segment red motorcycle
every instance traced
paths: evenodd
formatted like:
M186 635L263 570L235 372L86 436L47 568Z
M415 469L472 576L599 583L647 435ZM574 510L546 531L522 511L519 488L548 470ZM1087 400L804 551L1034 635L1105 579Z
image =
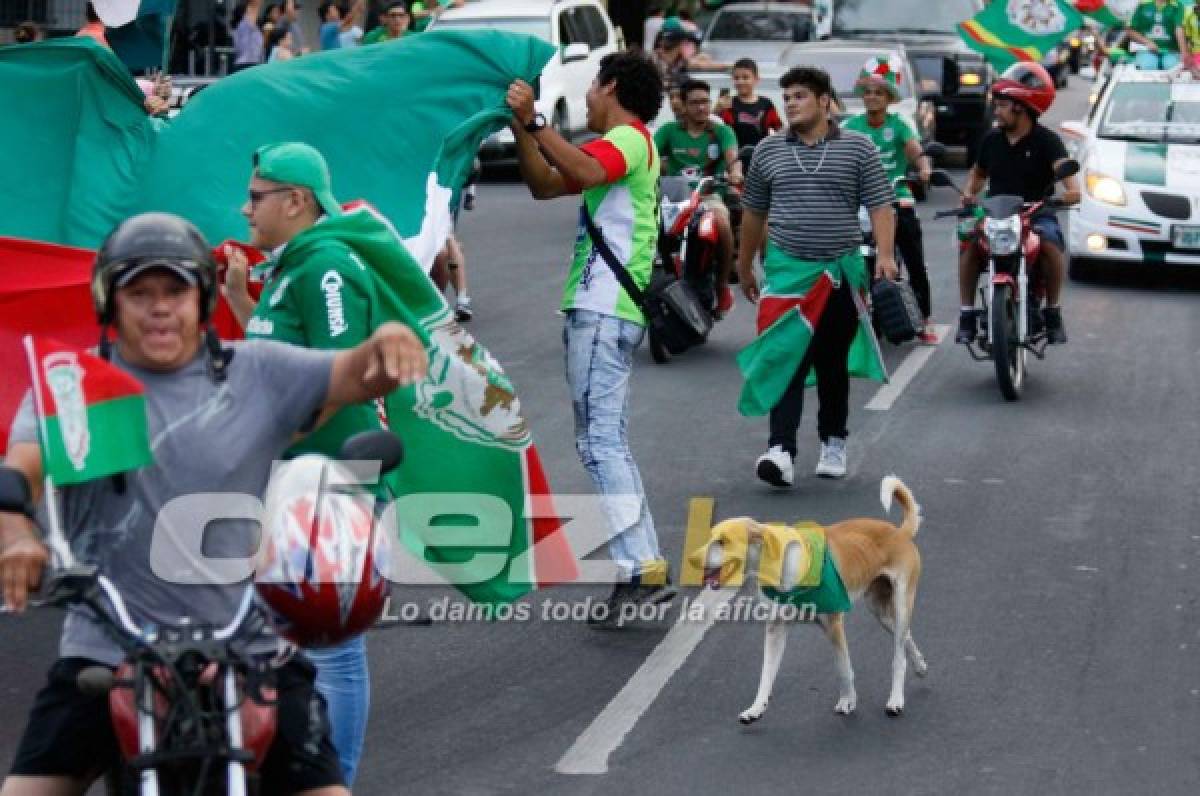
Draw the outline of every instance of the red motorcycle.
M717 189L731 187L725 178L709 176L698 179L686 176L661 177L658 248L654 279L674 278L685 281L694 290L702 305L716 321L733 306L733 296L727 285L719 294L717 288L719 273L719 236L715 216L703 201ZM671 353L650 333L649 342L653 360L660 364L669 362Z
M122 645L127 657L115 672L101 665L82 670L76 680L83 694L108 695L111 718L125 766L105 773L108 794L217 794L243 796L257 791L256 773L273 741L276 724L275 692L271 667L245 653L248 644L268 631L262 613L254 610L254 588L248 586L236 617L225 627L218 628L184 622L178 626L143 629L134 624L115 585L93 567L75 566L54 575L42 604L61 607L86 606Z
M1065 207L1054 197L1030 203L1015 195L996 195L983 200L980 204L936 213L934 218L955 217L975 220L968 241L988 264L978 290L980 305L977 311L982 321L978 337L965 346L974 360L993 362L1000 391L1007 401L1017 400L1024 385L1027 355L1031 353L1039 360L1044 359L1047 340L1041 313L1041 303L1044 296L1044 281L1038 267L1041 250L1040 236L1032 229L1031 220L1040 210ZM946 171L938 169L932 173L931 184L960 190ZM1055 180L1061 180L1078 172L1079 163L1066 159L1055 172Z

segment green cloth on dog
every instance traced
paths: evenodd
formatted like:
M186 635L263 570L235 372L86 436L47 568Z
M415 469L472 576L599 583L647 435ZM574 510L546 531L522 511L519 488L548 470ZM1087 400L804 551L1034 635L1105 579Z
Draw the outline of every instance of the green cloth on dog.
M809 565L806 572L800 579L798 588L787 592L782 592L772 587L763 585L762 590L765 596L779 603L801 607L812 604L817 613L840 613L849 612L852 606L847 592L830 553L823 527L808 523L800 523L794 527L802 536L810 554L807 558Z

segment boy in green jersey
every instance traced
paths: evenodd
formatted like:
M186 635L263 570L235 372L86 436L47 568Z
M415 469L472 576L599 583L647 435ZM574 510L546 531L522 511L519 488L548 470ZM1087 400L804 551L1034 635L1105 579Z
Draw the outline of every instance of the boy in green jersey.
M905 178L910 164L917 168L922 182L928 184L931 168L929 159L922 154L922 146L913 127L905 117L888 109L890 104L900 99L899 85L903 77L899 61L890 53L870 58L865 64L856 83L856 93L862 97L866 111L846 121L846 128L867 135L876 146L886 175L895 187L897 216L896 225L896 243L909 274L909 279L925 321L925 327L918 337L922 343L936 344L937 339L930 325L931 308L930 288L923 254L922 228L914 206L915 200Z

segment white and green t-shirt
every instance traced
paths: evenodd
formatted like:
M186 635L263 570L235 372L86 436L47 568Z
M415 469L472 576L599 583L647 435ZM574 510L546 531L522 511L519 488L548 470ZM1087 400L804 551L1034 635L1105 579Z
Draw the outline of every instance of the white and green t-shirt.
M615 127L601 138L585 144L582 148L605 168L607 182L584 191L573 258L560 308L589 310L644 324L643 313L621 287L612 271L594 247L583 219L584 205L616 257L626 268L637 285L643 289L649 284L657 239L657 182L660 170L659 159L650 131L640 123Z
M883 123L878 127L871 125L866 114L860 114L848 120L845 124L846 129L856 131L868 136L875 145L888 180L894 186L896 199L911 201L915 200L905 180L897 180L907 173L908 161L905 149L908 141L916 139L917 135L910 123L902 116L894 112L888 112Z

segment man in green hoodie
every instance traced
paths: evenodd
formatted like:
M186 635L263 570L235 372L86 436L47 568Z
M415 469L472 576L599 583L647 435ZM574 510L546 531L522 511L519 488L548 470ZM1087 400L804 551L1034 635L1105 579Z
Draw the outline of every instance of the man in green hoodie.
M254 155L254 169L243 213L251 230L251 243L272 257L264 267L264 287L257 305L246 292L246 257L231 247L225 251L229 261L225 295L249 338L267 338L315 349L349 349L369 337L372 329L380 323L375 279L360 258L345 243L327 238L312 246L299 238L324 218L341 216L341 206L332 195L330 174L323 156L314 148L304 143L280 143L260 147ZM352 783L365 734L369 702L369 686L365 640L360 636L335 647L306 651L317 668L317 687L328 703L334 741L347 783ZM344 407L331 416L320 418L316 429L287 451L287 457L312 452L335 456L345 438L358 432L382 427L375 405L366 403Z

